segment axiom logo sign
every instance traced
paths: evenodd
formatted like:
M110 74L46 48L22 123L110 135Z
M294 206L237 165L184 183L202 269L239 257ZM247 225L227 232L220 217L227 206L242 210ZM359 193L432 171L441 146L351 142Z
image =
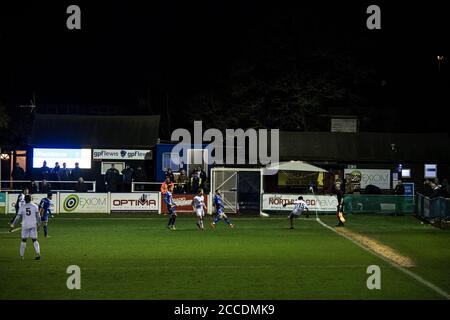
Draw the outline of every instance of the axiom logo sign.
M70 194L72 195L67 196L64 201L63 203L63 207L66 212L71 212L78 208L82 209L84 208L102 206L106 206L107 204L107 199L105 198L98 198L92 197L94 198L81 197L75 194Z
M349 169L345 169L344 174L350 174L350 182L355 185L360 185L361 188L365 188L368 185L374 185L382 189L390 189L390 175L391 173L389 169L361 169L357 170Z
M352 182L361 182L366 185L372 184L387 183L390 181L389 172L384 173L371 173L365 172L361 173L360 171L356 170L351 172L351 176Z

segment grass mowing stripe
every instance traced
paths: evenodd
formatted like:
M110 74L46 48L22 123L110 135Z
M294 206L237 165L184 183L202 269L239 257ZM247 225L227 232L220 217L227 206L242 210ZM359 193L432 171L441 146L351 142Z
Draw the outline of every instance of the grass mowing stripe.
M333 228L321 221L316 212L316 221L324 227L343 237L365 250L369 252L378 257L395 268L408 275L423 285L433 290L450 301L450 295L445 291L438 287L432 283L424 279L415 273L402 267L399 265L387 259L381 255L376 252L371 250L355 240L344 234L340 233Z
M353 268L366 268L366 265L296 265L296 268L303 269L330 269ZM214 269L218 268L223 269L230 269L243 268L243 265L213 265L209 266L205 265L207 266L202 266L202 269ZM160 269L168 269L172 270L177 269L181 269L198 270L198 266L188 266L184 265L174 266L164 266L158 265L157 268ZM148 270L148 267L130 266L125 267L114 267L115 270L132 270L136 271L141 270ZM273 268L273 265L245 265L244 267L247 269ZM61 270L60 266L50 266L45 269L50 271ZM98 268L83 267L84 271L94 270L98 270ZM18 268L2 268L2 270L7 271L14 271Z

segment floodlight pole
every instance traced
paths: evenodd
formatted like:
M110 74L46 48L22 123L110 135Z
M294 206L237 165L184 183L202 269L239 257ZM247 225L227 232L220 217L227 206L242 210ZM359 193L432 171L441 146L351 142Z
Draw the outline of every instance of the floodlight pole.
M438 54L437 58L438 62L438 71L440 74L441 68L441 62L442 62L444 58L445 57L441 55L440 57Z

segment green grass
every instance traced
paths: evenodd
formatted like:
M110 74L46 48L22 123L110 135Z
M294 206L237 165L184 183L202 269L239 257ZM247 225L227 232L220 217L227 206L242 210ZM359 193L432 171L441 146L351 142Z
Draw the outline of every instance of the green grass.
M442 299L442 296L344 238L318 224L314 219L296 221L296 230L288 230L288 220L279 218L235 218L237 228L229 229L222 221L215 231L208 229L202 233L196 229L194 217L178 217L176 232L165 229L166 217L143 218L129 215L60 215L49 222L50 238L44 240L40 232L42 260L34 261L34 249L29 241L24 262L19 259L20 232L7 233L7 216L0 217L0 299ZM422 224L412 217L349 216L348 229L365 234L411 257L417 264L411 271L450 293L450 233ZM381 266L381 290L368 290L366 268L373 264ZM81 269L81 290L68 290L66 268L70 265L78 265ZM330 225L336 224L333 216L326 216L321 219Z

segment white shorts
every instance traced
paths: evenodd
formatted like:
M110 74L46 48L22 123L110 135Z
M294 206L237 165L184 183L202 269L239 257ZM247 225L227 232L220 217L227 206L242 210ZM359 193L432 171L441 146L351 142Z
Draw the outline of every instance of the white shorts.
M33 228L22 228L21 232L22 238L23 239L29 238L33 239L37 239L37 228L35 227Z
M204 211L203 207L199 208L196 208L195 211L197 216L200 217L204 217L205 214Z

